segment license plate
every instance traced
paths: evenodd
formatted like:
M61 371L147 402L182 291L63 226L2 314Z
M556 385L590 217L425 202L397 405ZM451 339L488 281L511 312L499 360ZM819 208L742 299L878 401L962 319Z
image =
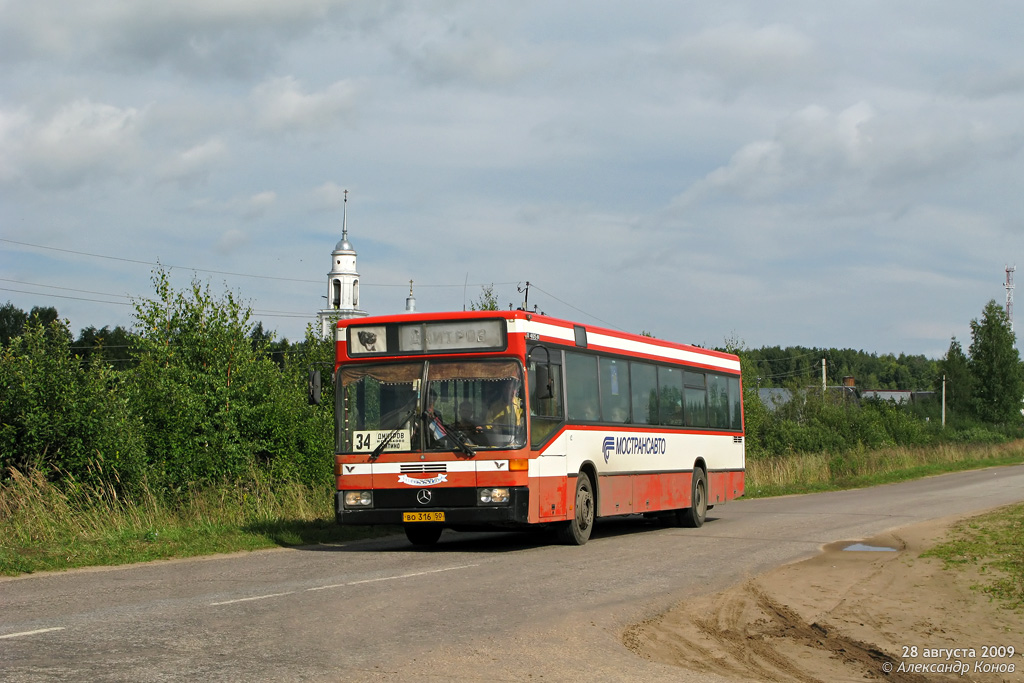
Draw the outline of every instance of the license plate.
M403 512L403 522L445 522L445 513L441 511L434 511L428 512L423 511L419 512Z

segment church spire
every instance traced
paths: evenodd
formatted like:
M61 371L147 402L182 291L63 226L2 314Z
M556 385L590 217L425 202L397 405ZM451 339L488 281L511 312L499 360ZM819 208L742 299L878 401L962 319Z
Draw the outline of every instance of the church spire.
M343 231L342 240L347 242L347 200L348 190L346 189L344 190L343 211Z
M328 305L318 315L323 335L327 336L331 327L339 320L365 316L368 314L359 308L359 276L356 266L356 251L348 239L347 220L347 201L348 189L344 193L343 216L343 237L336 245L332 253L332 267L328 275Z
M416 308L416 300L413 294L413 280L409 280L410 288L409 295L406 300L406 312L415 312Z

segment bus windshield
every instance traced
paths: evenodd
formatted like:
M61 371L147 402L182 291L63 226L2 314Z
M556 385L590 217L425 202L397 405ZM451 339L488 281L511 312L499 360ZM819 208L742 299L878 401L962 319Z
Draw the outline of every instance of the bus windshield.
M522 448L526 441L523 396L523 374L519 363L509 360L475 361L426 361L342 367L339 373L339 452L441 451Z

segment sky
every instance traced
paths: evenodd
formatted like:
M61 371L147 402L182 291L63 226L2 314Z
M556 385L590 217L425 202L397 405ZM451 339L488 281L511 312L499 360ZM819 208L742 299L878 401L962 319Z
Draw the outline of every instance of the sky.
M970 323L991 299L1005 303L1005 267L1015 266L1024 245L1024 29L1018 2L787 1L507 2L360 0L0 0L0 304L55 307L73 329L134 324L134 301L153 296L152 269L167 267L176 288L196 281L240 296L278 337L299 340L327 296L331 251L341 237L345 189L349 239L358 254L362 308L375 315L403 312L411 279L420 311L463 310L491 283L501 307L521 305L529 281L529 307L562 318L707 346L804 346L943 357L953 337L970 344Z

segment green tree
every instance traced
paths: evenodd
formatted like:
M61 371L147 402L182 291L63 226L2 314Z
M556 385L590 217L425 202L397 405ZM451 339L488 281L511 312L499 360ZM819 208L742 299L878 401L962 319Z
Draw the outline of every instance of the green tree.
M1005 311L992 299L984 308L981 319L973 319L970 324L972 337L969 365L974 382L973 391L975 409L978 417L987 422L1000 423L1020 420L1022 401L1024 397L1024 378L1022 374L1019 354L1015 347L1015 336Z
M21 336L29 315L8 301L5 305L0 306L0 346L7 346L12 338Z
M176 487L188 483L243 477L256 462L256 453L276 453L273 392L279 387L280 372L264 351L266 340L258 341L255 350L251 334L251 310L229 292L217 299L208 287L194 281L187 292L173 290L166 270L154 271L153 280L157 297L136 303L138 366L133 374L137 405L146 423L147 449L154 466L153 477Z
M138 480L144 469L144 453L141 424L133 414L125 386L125 376L102 362L84 363L71 353L67 341L71 336L63 321L55 320L45 326L36 318L26 324L23 332L0 351L0 474L13 467L22 470L39 469L52 478L69 476L80 481L119 481L125 485Z
M482 291L480 298L470 303L470 310L475 311L495 311L500 310L496 296L494 292L493 282L492 284L481 286Z
M125 369L131 366L132 360L131 348L133 341L131 333L120 326L116 326L112 331L107 325L100 329L91 326L81 330L79 336L74 342L72 350L76 355L84 359L93 360L100 358L114 364L117 369Z
M969 414L973 408L973 378L969 361L957 339L953 337L946 355L939 363L939 375L936 381L936 391L941 392L943 376L945 379L946 404L954 414Z

